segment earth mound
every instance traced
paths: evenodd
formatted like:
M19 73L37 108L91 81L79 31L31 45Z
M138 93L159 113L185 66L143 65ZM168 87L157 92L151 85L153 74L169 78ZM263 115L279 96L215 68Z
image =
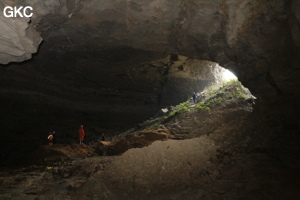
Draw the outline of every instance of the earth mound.
M54 145L48 145L42 146L32 154L30 159L29 160L29 161L33 162L29 164L39 164L43 165L45 164L54 163L67 160L72 160L78 158L83 158L92 156L94 152L93 148L90 147L83 144L72 144L68 145L64 144L58 144Z
M127 136L117 141L105 142L107 141L100 141L97 145L95 149L95 152L100 155L109 156L119 155L125 152L129 149L134 148L141 148L147 146L148 146L157 140L167 140L173 138L174 138L174 134L172 131L165 129L159 129L157 130L150 130L140 131Z

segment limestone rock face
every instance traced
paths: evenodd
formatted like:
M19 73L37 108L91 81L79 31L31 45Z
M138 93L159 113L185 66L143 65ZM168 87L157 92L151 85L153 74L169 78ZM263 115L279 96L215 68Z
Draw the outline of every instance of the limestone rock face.
M149 0L143 1L125 0L123 1L92 1L82 2L84 6L72 17L56 29L45 34L45 40L54 41L65 41L65 45L72 46L88 46L93 49L99 46L128 46L138 49L163 53L173 53L217 62L222 66L234 70L239 77L246 81L250 81L253 75L260 74L270 70L269 63L271 62L277 65L289 62L292 52L292 43L289 28L287 3L283 1L262 2L257 0L221 1L216 0L212 1L203 0L183 1L171 1L165 0L161 1ZM291 7L297 7L295 2Z
M165 58L152 61L143 64L143 65L133 68L130 72L136 80L142 79L145 83L153 86L155 93L157 97L157 104L161 107L167 107L171 105L176 105L187 100L187 99L192 97L193 92L197 92L202 91L206 88L212 85L217 84L222 81L224 69L220 67L217 63L206 61L202 61L195 59L191 59L187 57L178 55L175 59L173 54L173 56L168 56Z
M6 18L0 14L0 28L1 26L0 32L1 36L0 41L0 64L7 64L10 62L20 62L25 60L30 59L32 54L37 52L38 47L42 39L33 27L33 26L28 24L29 19L17 18L12 19Z
M186 1L154 0L139 1L135 0L111 1L87 1L51 0L46 2L41 0L29 0L25 2L19 0L14 2L15 5L31 5L34 10L34 15L31 20L36 30L43 33L45 40L55 43L64 41L66 45L77 46L88 46L96 48L100 46L111 46L116 47L125 45L136 49L147 50L163 53L174 53L217 62L222 66L233 69L240 78L250 81L253 75L268 72L270 62L279 65L289 62L293 53L291 35L291 31L297 48L299 27L295 26L299 20L297 9L300 7L296 0L289 2L278 0L270 2L262 2L258 0L221 1L217 0L190 0ZM2 7L9 1L1 0Z
M296 62L299 63L300 55L299 57L300 51L300 36L299 38L300 32L299 24L300 20L300 2L296 0L292 0L290 3L290 10L289 16L290 28L292 35L293 42L295 50L296 58L297 59ZM294 66L296 65L294 62Z
M23 0L10 1L8 0L0 0L0 18L1 36L0 41L1 45L0 50L0 64L7 64L11 62L21 62L30 59L34 53L36 53L40 44L42 40L41 36L37 31L41 32L47 30L52 27L50 26L56 25L71 17L72 13L75 9L75 5L79 2L77 1L55 0L46 1L36 0L21 1ZM21 6L31 6L33 9L33 14L32 19L18 16L16 17L5 17L4 12L4 8L7 6L15 7L19 8ZM51 18L51 20L47 22L47 18Z

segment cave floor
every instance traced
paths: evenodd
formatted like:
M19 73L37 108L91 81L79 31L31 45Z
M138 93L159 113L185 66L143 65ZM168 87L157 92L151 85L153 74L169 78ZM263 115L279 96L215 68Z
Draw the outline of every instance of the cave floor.
M175 200L184 199L219 200L232 199L255 200L260 199L269 200L295 200L300 198L300 182L299 135L291 131L284 131L279 127L271 128L257 116L252 113L252 105L246 102L230 101L212 108L209 112L201 113L191 107L191 111L176 115L163 124L165 128L174 132L174 139L158 140L141 148L132 148L117 156L100 156L96 154L95 148L79 144L66 145L42 146L31 156L32 161L43 161L26 167L14 169L1 169L0 174L0 199L33 199L37 200L52 199L142 199ZM176 139L176 135L185 136L180 140Z
M0 175L0 199L120 199L222 199L287 199L296 200L299 196L299 171L300 167L298 154L286 149L280 155L268 148L255 149L251 152L231 152L224 149L216 154L217 147L211 145L209 136L179 141L175 140L158 141L147 147L136 149L132 149L120 156L103 156L80 154L73 154L65 157L59 162L48 161L48 165L33 165L22 168L1 170ZM86 148L76 145L79 151L85 152ZM215 155L217 159L210 159ZM70 148L66 146L60 148Z

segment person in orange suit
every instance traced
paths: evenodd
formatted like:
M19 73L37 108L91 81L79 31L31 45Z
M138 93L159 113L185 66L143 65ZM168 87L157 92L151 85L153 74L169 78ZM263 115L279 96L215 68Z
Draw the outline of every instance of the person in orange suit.
M53 145L53 136L51 132L50 133L48 137L49 145Z
M80 144L83 144L84 136L85 138L85 133L83 127L83 125L80 125L79 132L78 130L79 134Z

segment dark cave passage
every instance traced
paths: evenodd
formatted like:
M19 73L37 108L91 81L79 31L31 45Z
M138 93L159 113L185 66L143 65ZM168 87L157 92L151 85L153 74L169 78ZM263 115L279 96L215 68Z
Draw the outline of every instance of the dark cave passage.
M45 62L44 58L50 53L41 51L38 57L35 57L33 61L1 68L1 110L6 120L0 122L3 132L3 150L0 156L4 159L3 166L10 162L16 163L26 155L41 145L47 144L47 136L50 131L55 131L57 136L57 143L62 144L78 143L77 129L80 124L84 124L87 133L86 144L97 141L103 133L111 137L150 118L162 108L178 104L190 98L194 91L202 92L205 88L223 83L225 70L216 63L194 59L183 56L170 55L160 59L147 61L141 60L141 53L133 49L104 50L96 53L90 51L76 55L76 51L65 51L62 57L52 56L56 59Z

